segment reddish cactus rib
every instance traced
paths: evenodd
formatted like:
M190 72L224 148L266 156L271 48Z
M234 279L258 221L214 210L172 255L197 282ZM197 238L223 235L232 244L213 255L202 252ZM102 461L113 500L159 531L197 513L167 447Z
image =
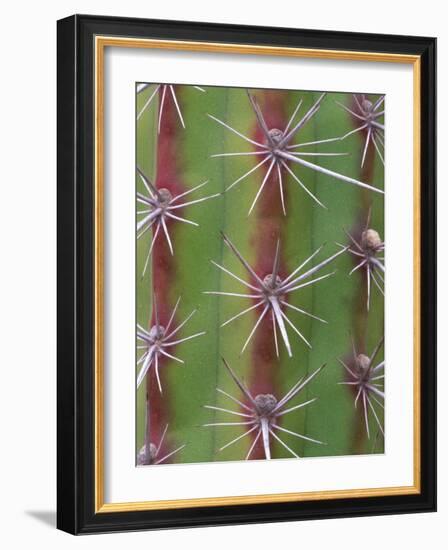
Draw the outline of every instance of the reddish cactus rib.
M262 277L271 273L278 240L281 236L281 230L284 218L280 196L277 170L271 174L269 181L260 197L256 213L256 227L251 244L256 251L255 270ZM252 349L252 359L251 370L249 374L249 383L252 394L278 394L276 383L278 361L273 336L271 315L264 318L257 330ZM284 128L287 123L287 119L284 107L284 92L262 92L256 96L262 108L266 122L269 128ZM261 459L265 457L262 439L260 438L255 445L252 458ZM261 142L264 138L264 134L257 123L251 137L256 141ZM280 276L283 270L283 260L280 256ZM284 185L285 202L288 190ZM263 176L267 173L267 165L263 171Z
M154 185L159 189L166 188L174 195L186 190L181 183L177 169L176 134L180 131L177 119L177 113L173 102L166 102L164 109L164 118L158 139L157 160L157 177ZM156 289L158 311L160 323L166 325L170 317L174 304L171 303L170 289L176 277L175 257L172 256L166 239L157 239L152 254L152 289ZM163 358L160 373L162 383L163 395L159 390L156 378L155 369L151 368L147 376L147 398L149 402L147 424L150 431L150 441L159 441L170 418L170 405L169 386L163 382L166 374L163 364L168 358ZM165 439L160 453L164 455L175 449L170 448L167 440ZM155 323L154 310L150 325ZM166 222L172 225L170 221Z

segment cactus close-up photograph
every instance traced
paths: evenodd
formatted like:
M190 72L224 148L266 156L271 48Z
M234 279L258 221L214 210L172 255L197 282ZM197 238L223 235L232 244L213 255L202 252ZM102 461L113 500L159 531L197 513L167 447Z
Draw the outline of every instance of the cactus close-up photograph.
M338 92L218 87L140 82L135 87L136 174L135 201L136 287L136 462L138 466L225 461L316 458L330 456L384 453L386 436L384 425L386 374L384 355L384 306L386 254L384 226L387 97L375 90Z

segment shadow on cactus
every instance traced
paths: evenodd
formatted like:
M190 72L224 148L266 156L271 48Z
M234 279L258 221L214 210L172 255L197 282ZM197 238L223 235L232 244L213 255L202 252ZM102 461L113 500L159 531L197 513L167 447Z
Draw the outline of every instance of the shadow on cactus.
M136 301L136 464L140 466L239 460L299 459L384 452L384 363L383 354L385 270L384 251L384 188L385 96L376 94L250 89L139 82L136 87Z

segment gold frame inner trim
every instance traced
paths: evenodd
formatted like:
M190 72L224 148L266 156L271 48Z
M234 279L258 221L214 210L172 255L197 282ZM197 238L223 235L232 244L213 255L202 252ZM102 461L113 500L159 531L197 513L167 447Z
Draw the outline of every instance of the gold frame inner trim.
M94 427L95 447L95 492L94 503L95 513L103 513L251 504L309 501L337 499L419 494L421 477L420 372L421 367L420 318L420 277L421 263L420 236L421 214L420 140L421 102L420 92L421 74L421 56L373 52L314 49L205 42L127 38L111 36L96 36L94 45L95 67L95 251L95 345L94 349L95 391L95 423ZM135 48L187 51L297 57L305 58L413 64L413 182L414 210L413 214L414 240L413 290L414 304L414 366L413 410L414 438L413 452L414 458L413 485L406 486L273 494L218 497L155 501L108 503L104 501L104 266L104 55L106 47Z

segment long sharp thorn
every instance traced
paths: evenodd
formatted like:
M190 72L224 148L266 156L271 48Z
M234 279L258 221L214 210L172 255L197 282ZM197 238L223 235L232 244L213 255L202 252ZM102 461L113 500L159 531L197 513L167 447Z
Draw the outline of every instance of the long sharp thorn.
M351 275L355 272L360 268L366 264L368 260L366 259L364 259L349 272L349 275Z
M150 213L137 223L137 226L138 238L141 238L146 231L155 223L155 219L158 217L162 210L159 208L153 209ZM141 229L145 228L143 231Z
M368 439L370 439L370 435L368 419L368 415L366 399L366 395L365 391L362 392L363 406L364 416L366 428Z
M159 391L162 395L162 387L160 379L159 370L158 354L156 354L155 357L155 372Z
M305 125L312 116L316 113L320 106L320 105L326 94L327 93L323 93L297 124L284 136L279 145L279 148L287 144L297 132L301 128Z
M288 307L309 317L319 321L323 323L328 324L328 321L327 321L304 310L293 305L284 300L281 300L281 303L287 307Z
M354 238L344 227L344 232L349 238L353 243L359 251L363 253L362 256L364 256L364 251L360 244Z
M330 138L322 140L318 140L309 142L305 142L287 146L287 149L292 149L306 146L322 144L323 143L327 143L332 142L339 141L342 139L339 137L333 137L335 138Z
M161 222L163 230L164 231L171 254L172 255L174 255L173 245L172 244L169 234L164 217L161 217Z
M222 360L229 373L236 384L253 405L255 405L255 402L250 392L246 386L240 381L236 375L233 370L224 358L222 358Z
M223 451L226 448L230 446L238 441L247 435L251 433L256 429L257 429L257 426L254 426L249 430L245 432L225 445L219 449L219 451Z
M372 353L369 360L370 362L369 371L372 366L373 366L373 362L374 362L378 354L378 353L382 346L384 342L384 335L379 341Z
M328 210L326 206L311 192L288 166L287 163L282 160L281 161L282 165L295 180L306 193L320 206L326 210Z
M185 448L186 445L184 444L173 451L169 453L160 459L156 462L153 464L160 464L164 462L169 458L184 448Z
M160 194L157 188L145 175L141 169L137 166L136 169L142 180L148 190L152 191L153 194L157 195L158 198L161 199Z
M259 439L262 432L259 430L256 435L252 444L245 458L245 460L249 460L250 457Z
M369 228L371 220L372 207L370 205L369 208L367 216L366 223L364 227L364 231L367 231Z
M279 255L280 247L280 239L278 239L277 242L276 246L276 250L273 264L272 273L273 284L275 284L279 271L279 266L280 260L279 262L280 254Z
M249 411L250 412L252 412L252 409L239 400L234 397L230 394L226 392L220 388L217 388L217 391L233 401L243 408Z
M301 377L289 390L278 403L275 408L274 411L278 411L289 399L289 398L293 393L300 385L305 377Z
M160 134L161 124L162 117L165 99L167 86L165 84L163 87L161 102L159 109L158 126L158 134Z
M143 278L146 272L149 262L150 257L155 243L157 239L160 229L160 223L157 223L156 229L154 233L148 253L146 259L142 275L142 279Z
M367 128L368 124L366 123L350 131L344 135L339 139L342 141L346 139L346 138L353 134L363 130L366 128Z
M347 156L350 154L343 152L339 153L325 152L290 152L291 155L295 155L297 157L311 156L316 157L332 157Z
M267 183L270 174L274 165L275 165L276 161L277 160L273 159L272 160L265 175L257 193L248 212L248 216L250 215L254 208L258 199L262 192L266 183Z
M375 396L376 395L370 395L371 399L373 399L375 402L376 403L383 409L384 409L384 404L379 401Z
M288 324L296 333L305 343L310 349L312 348L311 344L309 342L297 328L281 310L281 314L282 316Z
M382 124L381 124L374 120L371 121L371 125L373 128L374 131L376 129L381 131L384 132L385 128L386 127Z
M262 112L256 100L247 89L247 94L259 124L263 132L270 143L272 143L272 139L269 133L269 130L266 123Z
M248 142L260 147L264 147L262 146L264 145L251 139L241 133L235 129L219 119L210 114L207 115L207 116L220 124L234 133Z
M374 270L372 268L371 273L371 278L373 281L375 285L383 296L384 296L384 291L376 278Z
M384 399L384 392L379 390L374 386L369 384L366 385L366 386L370 391L374 393L381 398Z
M378 99L375 103L373 107L373 112L374 110L375 112L384 101L385 97L384 95L379 97Z
M170 328L173 321L178 308L179 304L181 300L181 297L179 297L173 309L170 317L165 329L165 332L168 333L169 329Z
M288 153L280 150L277 154L286 159L302 165L316 171L335 178L348 183L361 187L380 194L384 194L384 191L380 189L359 181L353 178L348 177L333 171L310 162L302 158L298 158Z
M335 102L342 108L353 116L363 121L365 121L365 118L361 115L348 108L348 107L337 101Z
M306 265L324 248L325 244L323 244L314 252L299 265L291 274L284 279L283 284L287 283ZM341 247L342 245L344 249L345 248L342 244Z
M164 439L168 429L168 424L166 424L166 425L163 432L159 442L159 444L156 450L155 456L157 457L160 451L163 444Z
M251 294L233 293L229 292L213 291L205 291L202 293L211 295L230 296L236 297L251 298L261 298L261 294Z
M288 336L285 325L283 321L283 313L276 297L273 297L270 301L270 303L274 312L278 326L286 348L288 353L289 357L292 357L292 352Z
M358 390L358 392L355 399L354 404L355 408L357 408L357 404L360 396L363 390L362 386L360 386Z
M281 170L279 162L276 162L277 171L278 175L278 179L280 195L282 207L282 209L284 216L286 216L286 212L284 196L283 184Z
M226 192L233 188L236 185L256 170L264 164L270 159L272 155L267 152L266 153L266 157L255 166L236 180L225 189Z
M274 429L273 431L271 428L270 433L284 448L296 458L300 458L299 455L298 455L285 443L275 434Z
M325 444L321 441L317 440L314 439L292 431L275 424L273 424L273 428L275 428L281 431L289 434L301 439L315 443L320 444Z
M372 133L372 140L375 148L384 166L385 163L384 158L380 150L375 138L375 133Z
M385 363L384 359L383 361L379 363L376 367L373 368L374 373L375 372L383 368L384 368L385 364Z
M141 110L140 111L137 116L137 121L140 119L146 109L150 104L155 95L159 89L161 85L157 85L155 89L152 93L149 98L145 103Z
M188 190L177 195L171 200L171 204L175 203L177 201L181 198L188 195L201 188L210 182L209 181L208 179L200 184Z
M371 273L370 270L370 266L368 263L366 268L367 270L366 276L367 282L367 311L369 311L370 307L370 292L371 282L370 277Z
M214 410L224 412L235 415L250 418L252 418L252 416L248 414L235 411L232 411L232 410L214 406L206 405L203 407L207 409Z
M277 416L281 416L285 414L289 413L295 410L297 410L306 406L316 401L317 399L316 397L305 402L287 409L280 412L276 413Z
M259 291L259 288L258 288L244 280L234 274L229 270L228 270L219 264L211 260L211 263L217 267L221 270L240 282L241 283L246 286L252 289L252 290Z
M353 378L357 378L357 377L352 370L348 367L344 361L339 358L338 359L339 363L346 369Z
M170 354L163 349L159 349L160 353L165 356L182 364L184 364L184 361Z
M274 342L277 359L279 356L278 338L277 335L277 325L275 315L272 309L271 311L271 315L273 327Z
M253 156L264 155L268 154L268 150L264 150L260 151L242 152L228 153L214 154L209 157L211 158L232 157L235 156Z
M203 424L203 427L207 427L226 426L242 426L253 425L255 421L253 418L251 421L231 422L216 422Z
M264 309L260 315L249 335L241 350L240 355L242 355L247 347L255 332L269 309L269 305L266 305Z
M346 251L349 247L345 247L307 271L294 279L290 281L285 285L281 288L285 289L309 277L330 263Z
M285 292L289 293L294 291L305 287L308 286L332 276L337 272L334 271L332 272L327 274L300 284L295 286L291 286L291 285L295 285L297 281L293 281L286 287L282 289Z
M364 110L356 94L353 94L354 99L358 108L360 112L360 113L364 113ZM361 101L365 100L364 99L363 95Z
M172 331L167 335L165 336L165 340L168 340L178 332L191 318L196 312L197 310L195 309L188 315L184 321L180 324Z
M185 124L182 115L177 99L174 89L172 85L169 85L170 89L173 100L175 104L176 109L181 123L183 128L185 129Z
M361 163L361 169L364 165L368 147L372 133L372 129L370 128L369 128L365 142L365 146L364 146L362 158Z
M199 224L197 223L179 216L175 215L168 211L168 212L165 213L166 217L168 217L177 221L179 221L183 223L187 223L187 224L195 226L195 227L199 227Z
M298 103L284 130L283 135L287 134L289 129L299 110L303 102L302 98Z
M257 281L259 283L263 286L263 281L261 279L250 265L244 258L235 246L226 235L222 231L222 236L226 245L228 246L237 257L243 265L248 271Z
M217 197L221 195L221 193L215 193L215 194L204 197L184 203L173 206L169 206L168 210L174 210L203 202L210 199Z
M234 320L235 320L240 317L258 307L264 302L262 301L261 301L256 304L246 309L232 317L228 319L228 320L221 324L221 328L225 326Z
M206 332L202 331L186 337L180 339L172 342L168 342L163 344L164 347L171 347L190 340L199 336L206 334Z
M288 394L277 403L275 410L278 410L295 396L307 385L325 368L326 364L323 364L306 378L306 379L295 385L297 387L293 387Z
M385 272L385 268L383 264L376 258L371 258L371 261L376 267L380 268L383 273ZM379 272L376 273L380 276Z
M152 363L154 356L154 351L150 350L144 363L138 375L137 382L137 389L139 388L146 375L152 364Z
M268 419L264 417L260 417L260 425L262 434L263 444L266 459L269 460L271 459L270 445L269 438L269 426Z

